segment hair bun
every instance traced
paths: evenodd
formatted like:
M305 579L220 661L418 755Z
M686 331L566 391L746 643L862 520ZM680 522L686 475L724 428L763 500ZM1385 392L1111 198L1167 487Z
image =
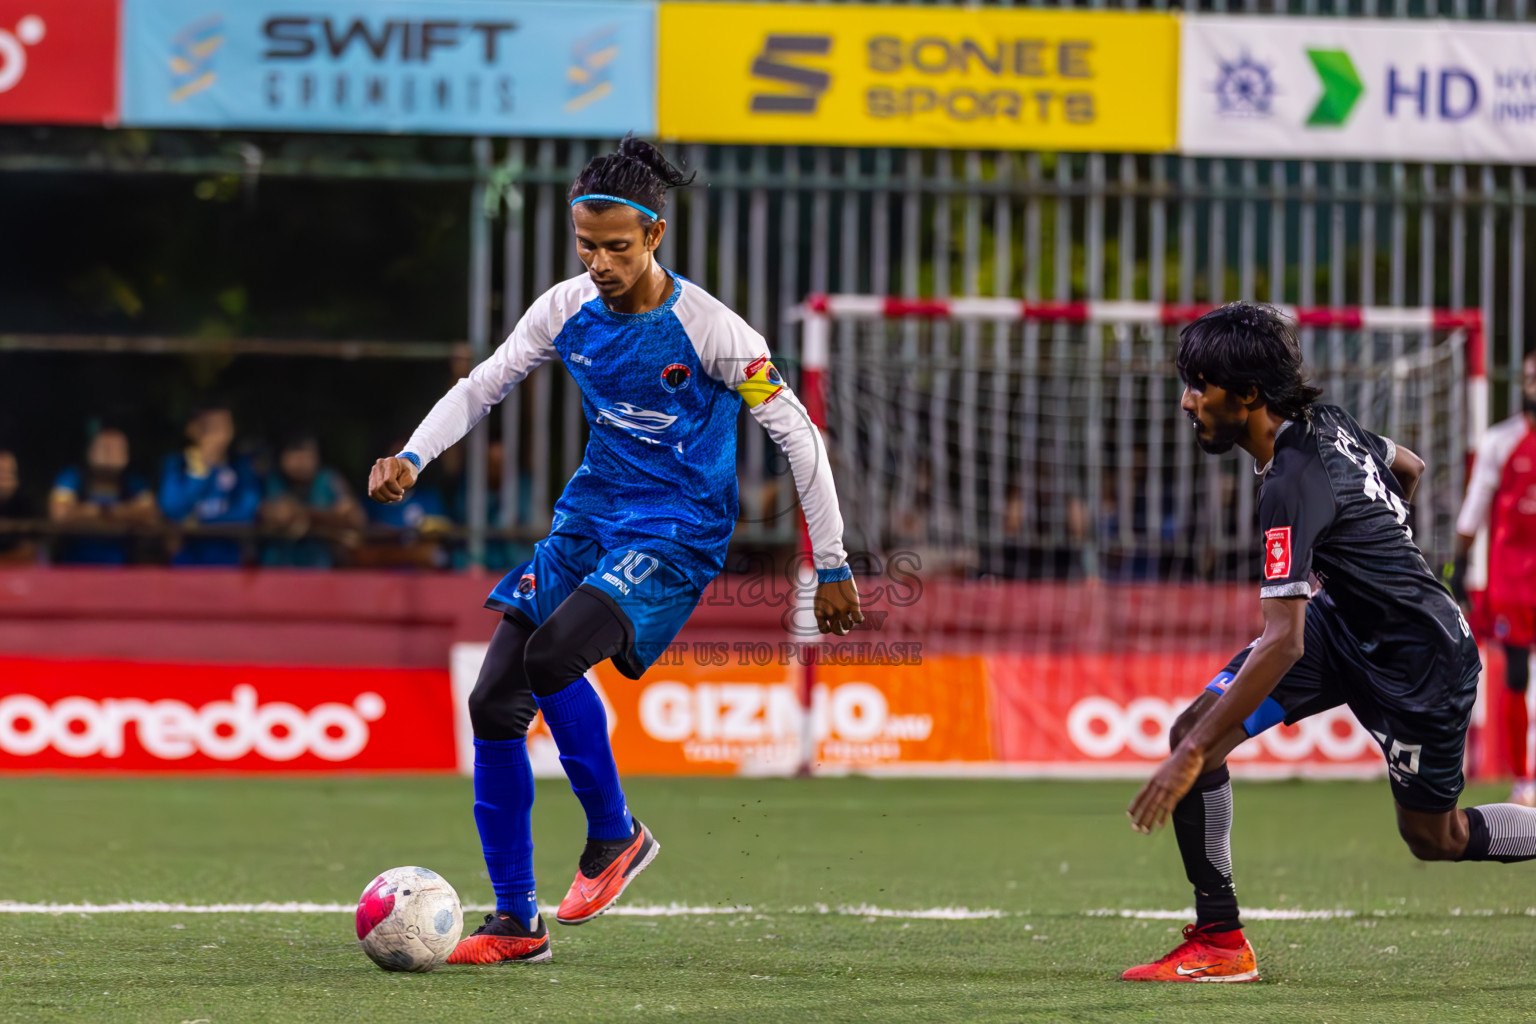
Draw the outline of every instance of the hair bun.
M626 158L641 163L654 175L664 188L672 188L691 184L696 178L696 172L684 176L682 171L668 161L658 148L644 140L635 138L633 132L629 132L621 141L618 152L621 158Z

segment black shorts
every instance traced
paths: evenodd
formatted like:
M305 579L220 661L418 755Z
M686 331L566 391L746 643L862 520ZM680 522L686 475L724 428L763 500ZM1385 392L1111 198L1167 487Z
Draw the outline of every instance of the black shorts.
M1453 809L1464 787L1463 768L1466 734L1475 698L1480 669L1475 645L1469 640L1449 658L1430 659L1423 669L1442 678L1422 680L1411 692L1443 693L1443 698L1430 706L1407 707L1394 696L1405 688L1388 680L1363 654L1359 643L1339 617L1336 606L1321 593L1310 601L1305 614L1304 655L1281 680L1266 702L1245 724L1251 737L1282 720L1289 725L1345 703L1383 748L1395 801L1407 809L1437 814ZM1253 650L1251 645L1229 661L1226 672L1235 675Z

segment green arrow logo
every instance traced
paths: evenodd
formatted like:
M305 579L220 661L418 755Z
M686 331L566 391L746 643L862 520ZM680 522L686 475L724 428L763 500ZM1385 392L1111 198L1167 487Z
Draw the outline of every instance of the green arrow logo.
M1308 49L1307 54L1322 83L1323 93L1306 122L1307 127L1341 127L1364 91L1364 87L1348 54L1342 50L1318 50Z

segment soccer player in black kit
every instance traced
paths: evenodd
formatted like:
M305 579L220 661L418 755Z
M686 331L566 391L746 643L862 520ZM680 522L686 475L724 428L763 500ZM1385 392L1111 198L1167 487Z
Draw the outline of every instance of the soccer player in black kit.
M1465 737L1480 670L1477 648L1454 600L1429 569L1407 526L1407 505L1425 465L1411 452L1362 428L1346 411L1316 402L1322 393L1307 382L1293 326L1271 307L1236 302L1208 313L1182 331L1176 363L1185 387L1181 403L1203 450L1218 455L1236 446L1253 456L1259 477L1258 514L1264 545L1261 603L1264 635L1234 659L1173 724L1170 753L1128 808L1135 829L1148 834L1171 818L1189 879L1195 888L1197 921L1184 930L1185 941L1160 960L1125 971L1124 980L1240 982L1259 978L1252 946L1244 939L1233 882L1229 839L1233 804L1226 757L1239 743L1282 721L1291 723L1345 703L1379 743L1385 755L1400 833L1414 856L1424 860L1522 861L1536 857L1536 809L1506 803L1459 809ZM1322 583L1314 596L1308 575Z

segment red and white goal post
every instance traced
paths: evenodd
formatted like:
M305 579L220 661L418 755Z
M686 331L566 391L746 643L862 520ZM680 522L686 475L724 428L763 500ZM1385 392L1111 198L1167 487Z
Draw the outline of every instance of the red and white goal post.
M861 589L871 590L871 624L839 643L873 645L873 660L822 647L822 661L808 657L803 680L803 770L1073 776L1140 775L1166 747L1167 725L1202 685L1259 632L1251 460L1199 454L1178 404L1182 386L1173 365L1178 329L1214 307L1122 301L1034 302L995 298L923 299L837 294L811 296L797 308L799 395L827 441ZM1470 451L1488 424L1488 395L1482 314L1477 309L1280 307L1298 325L1309 366L1329 401L1349 408L1366 428L1392 437L1424 456L1429 468L1414 500L1416 537L1434 565L1449 554ZM1233 762L1249 774L1376 774L1381 757L1354 719L1343 712L1272 732ZM877 720L848 711L858 703L838 690L856 683L880 691ZM894 667L880 656L898 642L918 645L920 662Z

